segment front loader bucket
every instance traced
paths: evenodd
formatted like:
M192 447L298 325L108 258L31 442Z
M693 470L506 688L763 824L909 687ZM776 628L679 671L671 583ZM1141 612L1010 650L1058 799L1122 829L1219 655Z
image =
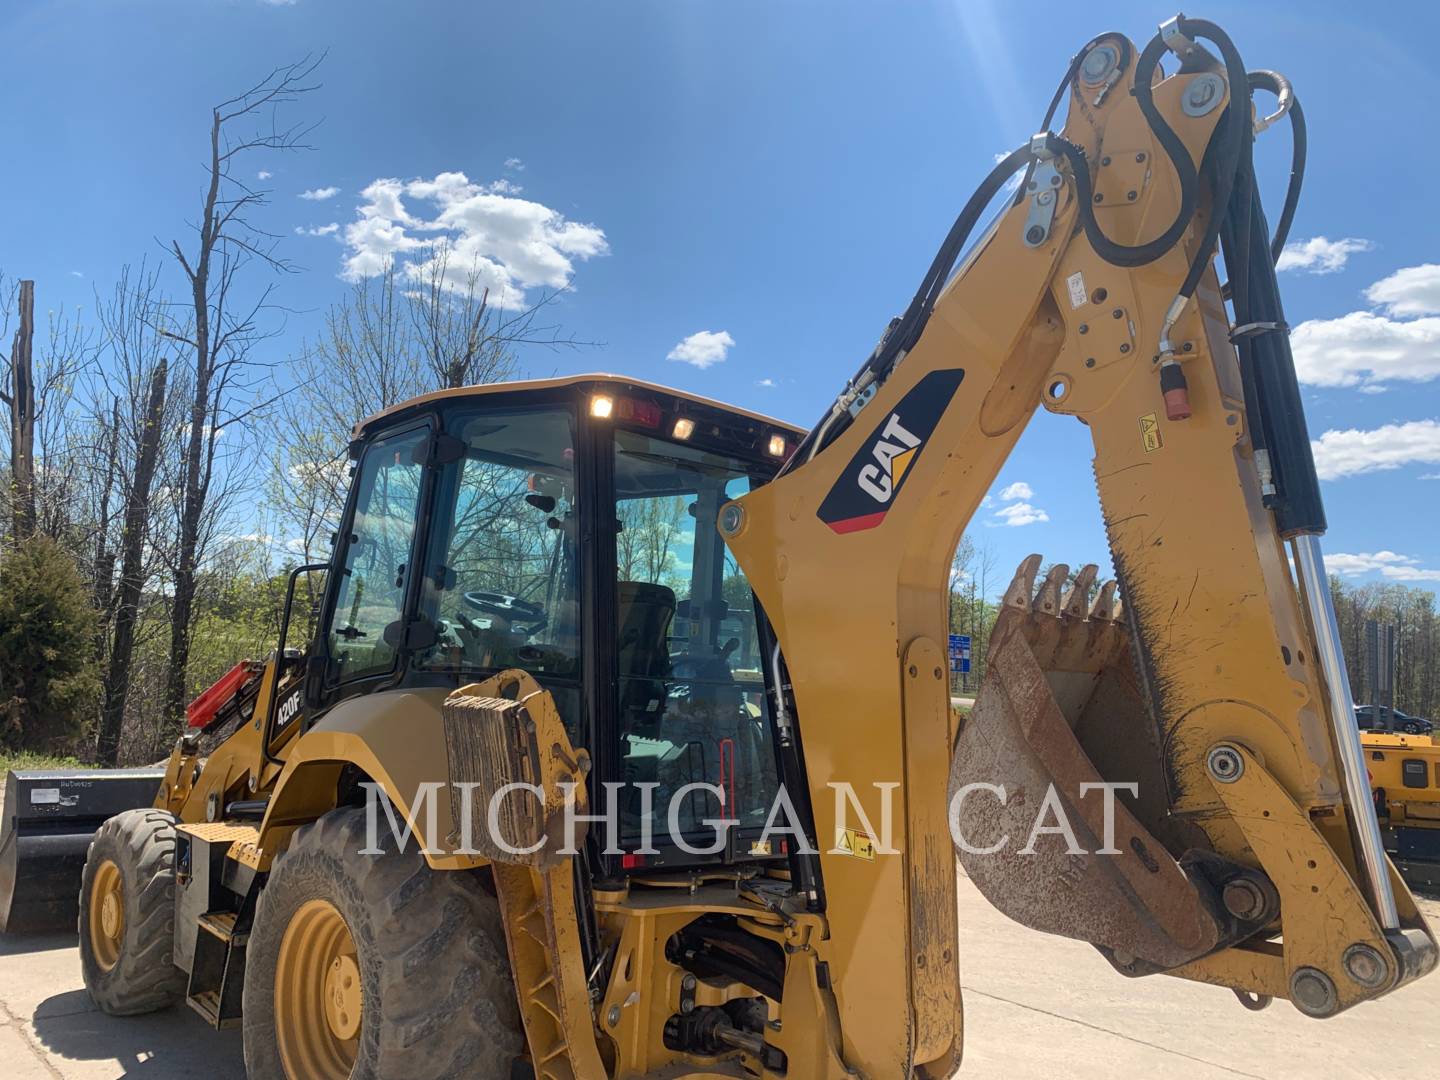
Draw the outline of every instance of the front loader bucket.
M92 835L106 819L125 810L153 805L164 769L122 769L118 770L32 770L7 772L3 793L3 814L0 818L0 932L75 931L82 869Z
M1169 816L1160 744L1131 655L1130 634L1112 581L1095 591L1097 567L1085 566L1070 582L1068 567L1056 564L1036 591L1040 555L1023 562L1005 598L990 640L986 676L974 708L958 733L949 782L960 858L967 873L993 906L1031 928L1094 943L1118 968L1132 975L1179 966L1259 929L1272 914L1273 889L1263 877L1210 853L1203 834ZM1251 920L1236 920L1219 901L1220 890L1239 877L1252 878L1262 896ZM1106 783L1136 786L1116 789L1108 829Z

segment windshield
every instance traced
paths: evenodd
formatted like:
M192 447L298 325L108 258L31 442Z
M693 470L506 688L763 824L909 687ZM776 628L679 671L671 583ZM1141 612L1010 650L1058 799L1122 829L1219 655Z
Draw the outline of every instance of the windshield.
M734 459L622 429L616 433L618 685L621 746L628 796L621 818L627 847L648 834L658 849L667 846L671 800L688 784L716 784L724 793L724 809L711 791L686 792L676 812L681 834L703 836L692 846L709 847L716 832L706 819L733 821L729 855L771 854L752 849L747 837L761 830L778 788L751 589L715 527L720 506L750 490L752 466ZM642 784L656 784L649 808L637 794Z
M419 670L473 675L519 667L544 678L571 728L578 719L578 698L566 685L578 682L580 650L577 556L578 526L573 473L573 415L567 407L546 407L456 414L446 428L464 442L464 456L442 469L420 611L437 629L434 646L416 653L412 664Z

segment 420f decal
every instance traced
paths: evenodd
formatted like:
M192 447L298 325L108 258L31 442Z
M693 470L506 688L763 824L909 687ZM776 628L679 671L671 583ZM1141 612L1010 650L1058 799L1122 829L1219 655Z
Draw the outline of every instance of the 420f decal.
M846 467L821 504L817 514L835 533L849 533L877 527L886 515L964 377L963 369L933 371L924 376L876 426Z

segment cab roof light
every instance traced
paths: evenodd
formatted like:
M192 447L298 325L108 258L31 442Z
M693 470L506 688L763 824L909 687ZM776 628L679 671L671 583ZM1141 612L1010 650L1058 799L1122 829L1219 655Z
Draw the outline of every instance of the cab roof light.
M679 440L688 440L694 432L695 428L695 424L694 420L684 417L676 419L673 430L673 437Z
M601 394L593 394L590 401L590 412L593 417L604 419L610 418L614 410L614 400L610 396Z
M625 397L618 397L615 403L615 415L622 421L650 428L658 428L662 420L662 411L659 405L652 402Z
M781 458L785 457L788 449L786 439L781 435L775 434L770 436L767 449L769 454L774 457Z

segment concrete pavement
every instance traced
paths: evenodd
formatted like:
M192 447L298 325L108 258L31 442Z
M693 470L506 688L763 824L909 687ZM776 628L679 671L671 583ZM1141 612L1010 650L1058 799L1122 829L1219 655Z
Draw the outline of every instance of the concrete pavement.
M964 878L960 890L961 956L966 1016L966 1063L959 1080L1110 1080L1114 1078L1183 1076L1188 1080L1313 1080L1318 1077L1375 1078L1433 1075L1440 1044L1434 1018L1440 1014L1440 974L1327 1022L1308 1021L1283 1001L1256 1015L1243 1009L1228 991L1162 977L1131 981L1118 975L1088 946L1022 929L993 910ZM112 1019L96 1011L83 991L73 938L0 936L0 1074L12 1080L109 1080L122 1077L240 1080L245 1076L239 1032L216 1033L185 1007L150 1016ZM1440 902L1425 901L1428 917L1440 925Z

